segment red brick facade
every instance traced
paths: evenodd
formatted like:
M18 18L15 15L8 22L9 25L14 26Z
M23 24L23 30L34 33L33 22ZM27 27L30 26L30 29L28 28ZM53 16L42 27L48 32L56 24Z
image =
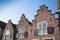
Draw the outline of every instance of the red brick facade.
M58 26L58 20L57 20L54 18L54 15L51 13L51 10L48 10L48 7L44 5L40 6L39 9L37 10L37 15L35 15L35 19L32 21L32 23L28 21L24 14L22 14L22 17L20 19L17 26L15 28L13 28L13 24L11 23L11 20L8 21L7 26L5 28L3 33L2 40L7 40L5 39L6 35L5 35L6 30L8 29L10 31L11 38L9 38L8 40L59 40L59 26ZM41 22L47 22L47 28L46 29L47 29L47 34L43 34L43 35L38 35L37 31L38 32L38 25L37 24ZM19 31L21 31L20 33ZM8 37L10 37L9 35ZM7 33L8 34L9 32ZM21 29L21 28L23 28ZM22 29L24 29L22 30ZM23 30L25 30L23 31ZM43 29L42 29L43 30ZM36 31L35 31L36 30ZM23 37L23 38L22 38Z

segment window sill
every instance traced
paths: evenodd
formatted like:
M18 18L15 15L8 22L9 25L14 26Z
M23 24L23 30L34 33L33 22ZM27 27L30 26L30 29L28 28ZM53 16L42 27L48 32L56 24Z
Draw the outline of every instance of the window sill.
M21 38L25 38L23 37L18 37Z
M38 36L41 35L47 35L49 33L44 33L46 34L38 34Z

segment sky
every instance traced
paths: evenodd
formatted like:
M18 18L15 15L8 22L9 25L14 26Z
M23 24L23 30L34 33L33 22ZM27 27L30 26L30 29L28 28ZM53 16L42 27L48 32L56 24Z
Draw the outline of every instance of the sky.
M18 24L18 20L19 21L22 14L25 14L26 18L30 21L32 22L33 19L34 21L34 15L38 14L37 13L37 9L38 10L40 6L46 4L44 5L48 6L48 9L53 11L52 12L52 13L56 13L55 12L57 9L57 0L0 0L0 21L7 22L5 23L9 22L7 21L11 19L14 24ZM57 16L56 15L56 17L57 17Z

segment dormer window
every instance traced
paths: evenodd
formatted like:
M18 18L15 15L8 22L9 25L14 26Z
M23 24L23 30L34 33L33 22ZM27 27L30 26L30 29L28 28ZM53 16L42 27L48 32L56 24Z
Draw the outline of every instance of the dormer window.
M38 35L42 35L47 34L47 22L45 20L44 22L40 22L37 24L38 28Z
M18 37L20 38L24 38L24 34L25 30L23 26L22 28L19 28L18 31Z

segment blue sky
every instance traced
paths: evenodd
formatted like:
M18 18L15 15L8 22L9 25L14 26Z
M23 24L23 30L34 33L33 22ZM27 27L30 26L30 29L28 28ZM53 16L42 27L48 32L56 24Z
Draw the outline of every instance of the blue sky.
M32 22L33 18L34 20L34 15L38 14L37 13L38 8L39 10L39 6L43 5L44 3L47 7L48 5L49 10L53 10L52 11L53 14L57 9L57 0L0 0L0 20L6 22L7 23L9 19L11 19L13 23L17 24L20 19L21 15L21 14L25 14L27 16L25 17L29 19L28 20Z

